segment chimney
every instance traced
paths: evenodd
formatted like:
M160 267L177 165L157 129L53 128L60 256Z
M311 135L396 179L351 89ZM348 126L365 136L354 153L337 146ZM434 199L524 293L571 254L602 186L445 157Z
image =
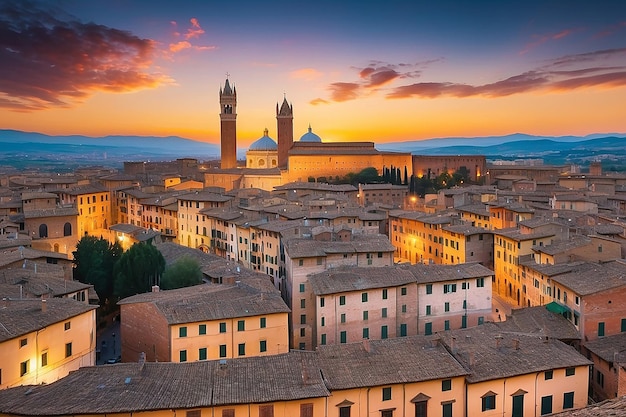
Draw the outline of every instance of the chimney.
M155 292L159 292L160 289L158 285L154 285L151 287L151 291L157 293Z
M450 349L453 354L457 353L456 352L456 337L454 336L452 336L450 342Z
M514 339L512 340L513 344L513 348L516 350L519 350L520 348L520 340L518 339Z
M363 346L366 352L370 353L371 351L370 343L369 339L365 338L363 340Z
M496 349L499 349L500 348L501 340L504 338L500 335L498 335L495 337L496 341Z
M42 299L41 310L44 313L48 312L47 311L47 301L46 299Z
M438 343L439 343L439 339L437 338L435 338L430 340L431 344L432 349L433 348L437 347Z
M475 363L475 355L473 350L470 350L468 353L468 361L470 366L473 366Z
M146 360L146 356L145 352L140 352L139 357L139 362L138 360L139 366L139 367L140 372L143 368L145 364Z

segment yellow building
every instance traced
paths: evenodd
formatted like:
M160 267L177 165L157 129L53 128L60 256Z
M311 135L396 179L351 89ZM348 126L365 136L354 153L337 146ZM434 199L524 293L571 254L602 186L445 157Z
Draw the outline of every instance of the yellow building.
M211 235L210 229L208 225L206 216L200 212L206 209L224 207L228 202L232 200L232 197L219 194L206 190L187 193L178 196L178 228L177 239L179 244L192 248L199 248L205 251L209 250Z
M77 235L80 237L87 235L97 236L101 234L105 234L112 223L112 205L110 199L110 194L108 190L100 186L92 185L87 185L71 189L57 191L61 204L73 204L78 211L78 231Z
M238 281L235 285L205 284L174 290L153 292L129 297L120 301L121 311L121 339L122 361L135 361L141 352L145 352L147 361L187 362L214 359L272 355L287 352L289 348L288 329L288 308L269 282L260 289Z
M30 299L12 299L4 298L0 303L0 389L24 385L33 385L53 382L84 366L91 366L95 364L95 311L96 307L68 298Z
M446 332L442 338L418 336L322 347L315 351L296 351L270 356L184 363L160 363L140 362L82 368L69 377L49 385L21 387L0 391L0 416L142 415L148 417L182 416L191 417L330 417L379 416L383 417L426 416L460 417L465 416L532 416L585 407L590 361L562 342L542 340L535 335L500 334L500 329L493 324L476 327L484 332L480 334L467 330L456 333Z

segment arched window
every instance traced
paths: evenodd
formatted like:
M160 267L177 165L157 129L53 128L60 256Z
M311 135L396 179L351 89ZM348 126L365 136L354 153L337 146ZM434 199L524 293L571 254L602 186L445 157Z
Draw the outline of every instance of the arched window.
M71 236L72 232L72 228L70 223L68 222L67 221L64 225L63 234L65 236Z
M48 236L48 229L46 224L41 224L39 227L39 237L42 238L47 238Z

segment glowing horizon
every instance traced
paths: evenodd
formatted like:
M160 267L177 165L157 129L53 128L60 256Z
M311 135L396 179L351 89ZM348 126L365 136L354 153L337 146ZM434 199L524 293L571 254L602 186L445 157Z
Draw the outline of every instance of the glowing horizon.
M61 11L54 0L0 5L0 21L13 35L0 40L0 128L56 135L178 136L219 145L219 91L228 74L238 93L237 124L239 149L262 137L264 128L276 140L275 106L285 97L294 107L294 140L306 132L309 125L325 141L370 141L381 143L448 137L502 136L517 133L545 136L583 136L596 133L626 133L623 105L626 101L626 2L608 1L599 7L584 3L565 11L540 1L481 8L461 1L421 3L399 1L385 6L366 5L354 2L321 2L305 16L274 3L239 2L235 10L225 10L210 4L156 2L148 9L141 2L67 1Z

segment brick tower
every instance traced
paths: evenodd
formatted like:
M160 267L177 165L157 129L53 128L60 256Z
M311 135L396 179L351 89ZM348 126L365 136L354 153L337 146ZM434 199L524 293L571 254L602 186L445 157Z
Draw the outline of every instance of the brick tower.
M221 131L221 169L237 168L237 160L236 153L237 149L236 126L236 107L237 103L236 92L236 88L231 88L228 77L223 89L221 87L219 93L221 112L220 111Z
M278 168L287 168L288 152L291 148L293 144L293 110L292 105L289 105L285 97L281 106L276 105L277 131L278 153Z

